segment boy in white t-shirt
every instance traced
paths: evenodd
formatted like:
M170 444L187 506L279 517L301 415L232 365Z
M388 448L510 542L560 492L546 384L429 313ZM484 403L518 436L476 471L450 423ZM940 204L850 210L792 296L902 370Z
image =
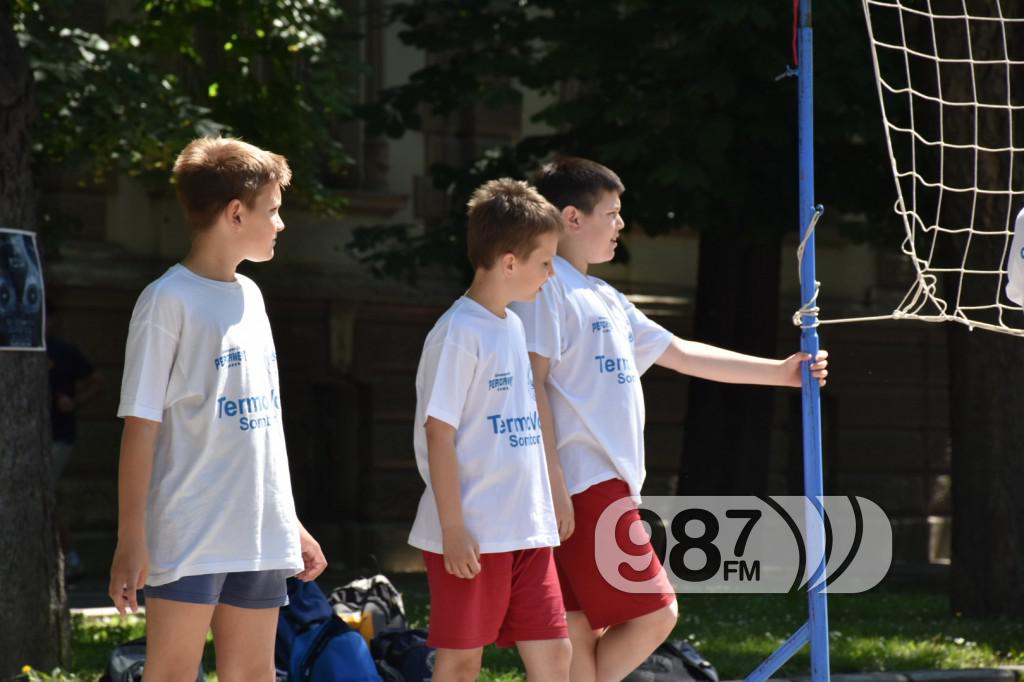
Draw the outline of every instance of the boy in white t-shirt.
M784 360L765 360L678 338L649 319L612 286L587 274L589 265L611 261L624 223L620 215L623 184L615 173L594 161L566 157L543 166L535 181L538 191L560 210L564 227L551 280L534 302L513 305L525 327L548 457L555 461L550 477L562 545L555 550L572 645L571 679L608 681L623 679L669 635L677 619L677 600L648 541L646 550L654 562L634 580L658 580L664 583L660 593L628 593L614 588L601 577L595 558L596 522L607 506L625 497L638 498L645 477L643 432L645 412L640 376L654 363L682 373L716 381L800 387L800 363L811 358L798 352ZM827 370L824 350L811 370L823 386ZM641 519L635 507L616 532L629 528ZM624 537L615 538L621 547L631 542Z
M125 421L120 453L118 542L111 569L109 593L119 611L137 610L137 590L145 586L147 613L146 680L194 679L209 629L213 627L219 677L226 680L274 680L274 645L279 607L287 603L286 577L313 580L327 565L319 546L300 524L294 509L282 423L276 352L261 292L253 281L235 271L241 260L264 262L273 258L277 234L285 228L280 213L282 191L292 176L285 158L231 138L197 138L177 158L173 172L179 200L191 229L191 247L185 258L144 289L135 306L128 335L119 414Z
M532 300L550 276L561 226L559 212L524 182L503 179L489 182L477 190L468 204L468 256L476 272L469 288L439 319L426 338L416 378L417 401L414 445L418 468L426 486L408 542L423 551L432 601L428 643L438 649L433 679L447 682L475 680L479 673L483 646L495 642L500 646L516 645L531 680L568 680L570 653L564 610L551 548L559 543L546 460L522 323L506 306L513 300Z

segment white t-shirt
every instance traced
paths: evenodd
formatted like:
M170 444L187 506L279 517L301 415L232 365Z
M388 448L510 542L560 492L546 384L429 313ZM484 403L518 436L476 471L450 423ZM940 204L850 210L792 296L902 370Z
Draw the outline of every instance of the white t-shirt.
M455 448L459 466L462 509L466 527L480 546L481 553L494 553L558 545L559 541L530 367L522 325L518 317L508 309L503 320L473 300L463 296L438 320L426 338L416 378L417 403L414 442L417 466L426 485L409 538L410 545L430 552L443 553L443 541L436 501L431 487L425 425L429 416L456 427Z
M230 284L201 277L176 264L140 294L130 323L118 417L134 416L160 422L147 501L146 532L150 557L149 586L159 586L189 575L266 570L299 570L303 568L283 430L276 353L261 291L253 281L239 274Z
M1005 290L1008 298L1018 305L1024 305L1024 209L1017 214L1014 230L1014 234L1007 263L1007 281Z
M622 294L602 280L581 273L562 257L555 257L554 274L533 302L512 304L524 325L529 351L550 359L548 386L558 451L569 493L574 495L600 482L616 478L626 481L632 494L638 497L645 477L643 429L646 415L640 377L665 351L673 335L639 311Z

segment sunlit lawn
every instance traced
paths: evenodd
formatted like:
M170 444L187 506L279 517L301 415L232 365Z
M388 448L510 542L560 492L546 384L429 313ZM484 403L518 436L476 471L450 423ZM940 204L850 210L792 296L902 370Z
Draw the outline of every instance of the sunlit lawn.
M980 667L1009 664L1024 665L1024 622L967 620L950 613L945 595L889 593L882 592L857 595L831 595L829 602L831 631L831 657L832 673ZM799 595L717 595L682 597L680 621L674 636L689 638L716 665L723 680L742 678L804 622L806 599ZM95 680L102 672L109 651L115 644L142 634L145 625L141 619L98 618L74 622L74 669L84 680ZM483 681L506 682L525 679L516 652L489 647L485 652ZM425 627L428 614L426 594L404 589L408 615L412 626ZM779 672L777 676L808 675L809 661L806 648ZM212 644L206 654L207 671L214 670ZM207 679L217 679L211 671Z

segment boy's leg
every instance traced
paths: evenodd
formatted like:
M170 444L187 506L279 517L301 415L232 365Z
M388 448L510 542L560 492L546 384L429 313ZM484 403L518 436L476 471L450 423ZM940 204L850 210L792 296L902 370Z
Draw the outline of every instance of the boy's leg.
M202 655L214 610L214 604L200 604L153 597L146 597L146 624L147 646L144 682L180 682L184 680L194 680Z
M570 682L595 682L597 675L596 648L603 630L593 630L583 611L571 611L566 613L571 647L571 655Z
M677 621L678 607L673 603L656 611L608 628L596 643L595 670L595 682L616 682L621 680L635 669L669 636Z
M509 604L512 564L512 552L482 554L480 558L481 572L471 579L460 578L447 573L442 555L424 551L423 556L429 584L431 605L429 631L427 644L436 648L433 679L441 681L472 682L480 673L483 647L495 641Z
M557 639L522 641L516 643L518 651L526 669L527 677L527 682L553 682L569 680L570 661L572 652L570 641L565 638Z
M275 679L274 650L279 608L243 608L222 603L217 605L212 617L212 625L216 654L218 679L222 682L271 682Z
M571 675L572 682L587 682L620 679L630 672L663 642L675 625L677 609L676 596L648 540L638 546L631 537L629 528L642 521L635 506L621 516L615 526L615 537L596 538L597 522L607 507L630 494L624 481L613 479L595 485L572 496L576 525L573 535L554 551L568 615L573 659ZM621 591L609 584L600 573L595 558L598 541L613 542L635 556L651 555L651 563L645 570L632 576L633 581L643 582L654 579L664 583L657 593L636 593Z
M543 547L512 552L511 591L508 612L497 639L498 646L508 646L515 643L526 668L528 681L568 682L571 652L562 594L551 547Z
M433 679L456 682L474 682L480 674L483 648L479 647L472 649L449 649L441 648L437 649L433 674Z
M231 573L226 575L212 619L212 626L217 659L218 679L222 682L271 682L275 679L274 650L279 610L287 601L287 575L292 571L268 570L262 571Z

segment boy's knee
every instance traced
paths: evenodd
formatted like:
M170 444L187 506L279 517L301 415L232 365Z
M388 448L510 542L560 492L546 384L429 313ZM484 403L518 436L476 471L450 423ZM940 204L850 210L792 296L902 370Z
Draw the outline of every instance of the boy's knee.
M481 660L460 660L454 667L452 671L453 676L452 679L458 682L475 682L481 673Z
M672 602L661 609L651 614L653 618L654 624L662 634L662 638L666 638L676 626L678 619L678 604L674 599Z
M439 652L435 665L435 678L449 680L453 682L473 682L479 677L481 670L481 656L472 656L453 654L449 651Z
M268 665L261 660L243 661L235 660L226 665L218 664L217 669L218 679L222 682L254 682L262 680L273 680L275 676L273 664ZM195 676L195 669L177 679L186 680L193 680Z
M570 640L567 638L558 641L557 645L553 647L551 659L551 667L553 675L557 675L557 679L566 679L569 673L572 655L572 646Z
M523 654L528 680L568 680L572 659L573 648L569 638L549 640L542 643L542 648L533 649L530 655Z

